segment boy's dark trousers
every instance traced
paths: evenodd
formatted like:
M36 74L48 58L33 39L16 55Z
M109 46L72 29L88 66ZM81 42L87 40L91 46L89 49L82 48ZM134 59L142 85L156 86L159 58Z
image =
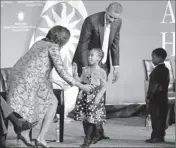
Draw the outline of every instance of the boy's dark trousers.
M152 128L151 139L158 138L164 139L166 126L166 120L168 111L168 107L167 102L166 103L161 105L157 105L153 103L149 103L149 112L151 116Z

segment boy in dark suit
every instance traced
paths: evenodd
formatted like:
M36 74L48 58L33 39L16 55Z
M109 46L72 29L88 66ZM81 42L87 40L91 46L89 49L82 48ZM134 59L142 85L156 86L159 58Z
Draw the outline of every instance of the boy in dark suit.
M167 56L167 52L162 48L158 48L152 51L152 61L155 66L156 66L150 75L149 86L146 100L146 104L147 102L149 106L149 114L151 115L152 129L151 138L147 140L146 141L146 142L153 143L160 142L164 142L165 131L166 127L166 121L168 109L168 95L169 75L169 71L167 67L165 66L164 61L165 60Z

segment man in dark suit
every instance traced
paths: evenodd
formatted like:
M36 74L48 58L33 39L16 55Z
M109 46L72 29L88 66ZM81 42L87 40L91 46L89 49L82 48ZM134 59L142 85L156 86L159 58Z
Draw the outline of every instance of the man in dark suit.
M165 50L161 48L156 48L158 49L153 50L152 55L152 60L154 65L156 66L152 72L151 71L149 85L146 102L148 103L149 107L149 114L151 115L152 129L151 138L147 140L146 141L146 142L153 143L160 142L164 142L165 131L166 127L166 121L168 109L168 95L169 75L169 71L167 67L165 66L164 61L167 56L167 54Z
M119 49L120 31L122 23L122 21L119 17L122 11L122 7L120 3L114 2L108 6L108 7L105 12L100 12L87 17L84 22L82 28L80 36L79 41L73 60L73 62L77 63L78 67L78 73L80 76L82 72L82 68L83 68L88 65L88 53L90 49L95 48L101 48L104 52L104 56L102 60L101 67L106 71L108 76L110 69L110 59L112 59L112 64L114 68L113 71L113 84L118 78L119 54ZM105 136L104 133L102 126L101 127L102 131L101 129L102 136L98 138L96 142L95 140L95 144L98 140L104 139L108 139L110 137ZM85 124L85 128L84 131L86 129L86 125Z

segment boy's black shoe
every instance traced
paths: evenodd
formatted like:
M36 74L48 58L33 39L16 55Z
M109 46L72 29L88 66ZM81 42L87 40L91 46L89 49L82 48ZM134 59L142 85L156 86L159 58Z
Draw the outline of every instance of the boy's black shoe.
M144 142L150 143L154 143L165 142L164 138L154 138L152 139L148 139Z
M109 139L111 138L105 135L104 136L103 134L102 139Z
M0 135L0 148L7 148L6 141L6 136L8 135L4 134L6 135Z

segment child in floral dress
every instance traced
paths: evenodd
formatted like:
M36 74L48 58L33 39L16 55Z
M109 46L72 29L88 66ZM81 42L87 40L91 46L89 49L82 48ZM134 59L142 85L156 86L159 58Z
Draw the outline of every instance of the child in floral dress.
M103 57L103 51L98 48L94 48L89 51L88 61L89 65L83 68L83 71L81 77L79 78L77 72L77 66L74 62L73 66L74 68L73 72L74 77L78 79L84 84L91 85L92 87L92 91L88 93L86 93L82 90L80 90L77 99L74 112L74 119L83 122L83 125L84 131L86 135L83 143L82 146L85 147L89 146L93 137L92 136L93 132L95 131L96 125L105 123L106 119L106 112L104 102L104 94L106 90L106 85L107 77L106 73L99 65ZM86 123L86 128L85 126Z

